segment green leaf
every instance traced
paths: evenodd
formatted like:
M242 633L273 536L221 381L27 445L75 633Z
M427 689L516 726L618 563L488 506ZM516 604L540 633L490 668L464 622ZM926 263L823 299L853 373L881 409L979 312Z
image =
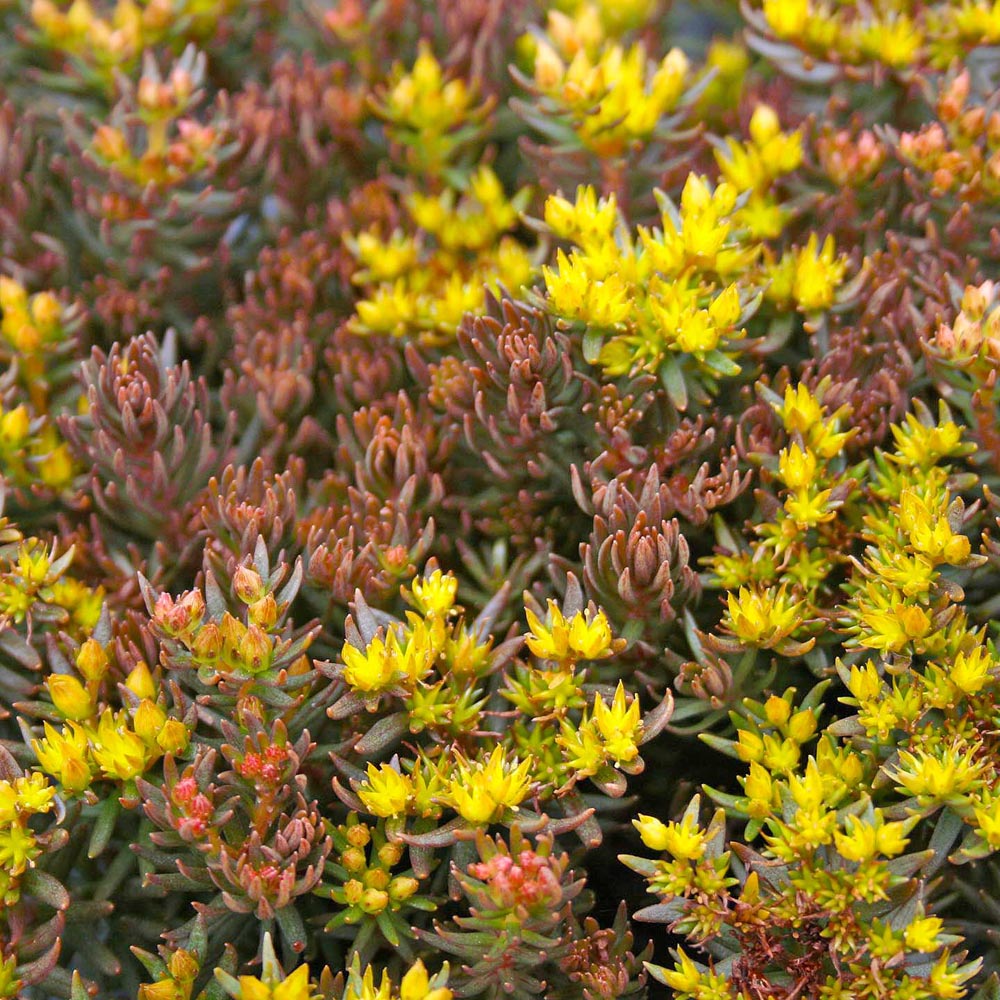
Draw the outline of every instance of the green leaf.
M31 894L57 910L64 911L69 907L71 900L68 892L61 882L50 874L39 869L35 868L27 871L23 877L23 886Z
M582 343L583 354L586 361L591 364L598 364L604 340L603 333L598 329L588 327L584 333Z
M275 917L283 938L284 943L297 954L303 951L307 942L307 937L304 923L295 905L290 905L276 910Z
M682 412L686 410L688 405L688 394L684 375L674 355L667 355L660 367L659 374L660 380L666 391L671 402L677 410Z
M92 831L88 849L88 857L93 859L101 855L107 846L113 834L121 808L117 796L111 795L102 804Z

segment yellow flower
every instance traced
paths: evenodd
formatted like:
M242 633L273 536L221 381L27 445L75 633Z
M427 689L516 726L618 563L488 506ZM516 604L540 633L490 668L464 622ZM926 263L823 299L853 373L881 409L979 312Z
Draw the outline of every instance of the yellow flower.
M526 643L531 652L540 658L553 660L600 659L610 656L615 650L615 643L612 638L609 621L602 610L592 615L590 611L577 612L568 622L556 602L550 599L548 605L550 625L544 626L530 609L526 609L526 617L531 632L526 638Z
M608 620L603 610L591 615L590 610L576 613L569 624L569 648L578 657L589 660L605 658L612 655L614 645Z
M41 768L59 782L65 792L78 793L88 788L92 780L92 770L88 755L89 743L86 731L78 723L70 722L61 732L54 729L49 723L44 722L44 740L32 740L32 747Z
M55 790L48 782L44 775L38 772L34 772L15 779L13 787L17 799L19 810L25 814L41 814L49 812L52 807L55 794Z
M778 37L785 39L792 39L800 37L803 33L811 16L810 0L764 0L763 9L764 16L769 25Z
M10 824L18 818L19 812L17 795L13 783L3 779L0 783L0 825Z
M745 794L748 800L746 811L751 818L762 819L772 814L775 803L775 795L776 787L769 772L757 762L751 762L748 775L743 781Z
M652 850L659 851L664 851L669 841L667 826L660 819L639 813L638 819L634 819L632 823L638 832L645 846Z
M597 773L607 762L607 752L593 722L585 717L578 728L574 727L569 720L563 719L561 723L561 731L556 738L557 743L565 753L566 765L575 772L577 777L588 777Z
M910 543L915 550L936 562L944 562L955 565L964 564L971 552L971 543L967 537L953 532L945 515L932 512L927 503L913 489L906 489L901 492L899 511L900 526L910 539Z
M310 987L308 966L301 965L282 981L277 983L265 983L253 976L239 976L241 1000L311 1000L312 992Z
M40 478L45 485L57 490L67 486L72 480L75 472L75 468L71 453L67 444L63 443L49 450L38 466Z
M936 917L919 917L908 922L904 930L904 941L909 949L923 953L931 953L937 950L940 946L938 939L943 927L943 921Z
M445 616L453 609L457 592L458 579L451 573L446 574L437 568L430 576L415 578L410 586L414 604L422 614L434 616Z
M814 483L817 473L817 457L809 448L802 449L797 443L793 443L790 448L782 450L779 455L779 475L787 487L794 490L806 489Z
M903 822L884 823L878 815L875 822L869 824L856 816L850 815L846 819L847 831L843 832L837 831L834 835L835 844L838 851L845 859L859 863L870 860L878 854L891 857L901 854L909 840L904 835L907 824Z
M785 388L783 404L778 411L787 432L806 434L815 426L823 422L823 411L819 401L803 382L795 386L789 385Z
M159 754L148 749L140 737L128 728L124 713L117 717L107 708L102 715L92 741L91 752L94 760L107 778L128 781L141 776L149 765Z
M951 420L941 419L937 425L928 426L921 422L913 413L906 415L905 425L892 425L891 429L897 453L893 458L898 463L920 469L929 469L940 463L944 459L963 454L969 449L962 441L962 429Z
M357 323L352 326L358 333L386 333L396 337L403 336L417 318L417 296L407 288L406 283L401 279L391 283L379 284L366 298L356 302Z
M14 876L22 874L33 865L41 851L31 831L18 823L0 828L0 868Z
M804 602L791 602L783 586L777 589L741 587L737 594L730 592L727 596L728 616L723 623L741 643L762 648L772 648L792 633L803 622Z
M448 780L447 789L443 797L446 804L450 805L469 823L483 825L500 820L508 811L516 808L528 795L531 785L530 770L532 761L526 760L520 764L515 760L507 761L503 747L497 746L485 762L477 761L470 762L460 758Z
M792 293L801 308L807 312L819 311L828 308L833 302L835 290L842 281L847 264L846 259L836 259L833 237L828 235L820 249L817 236L814 232L809 238L805 247L798 251L795 258L795 272Z
M678 960L673 970L664 969L659 973L665 984L681 995L692 995L697 996L701 987L703 977L699 969L683 950L678 947L677 952Z
M771 771L775 774L783 774L792 771L798 764L801 754L799 744L791 738L779 739L769 733L763 737L763 752L761 762Z
M957 744L952 747L933 751L918 750L914 752L903 750L899 752L899 763L890 776L905 791L923 801L945 800L954 796L964 796L980 787L986 762L977 756L979 744L967 747Z
M369 762L366 781L357 790L358 796L372 815L383 817L392 817L404 813L413 791L411 779L385 762L378 767Z
M392 1000L392 985L387 971L383 971L381 982L377 988L374 982L374 972L371 966L368 966L359 982L356 974L352 974L351 978L342 1000Z
M631 313L633 305L629 287L619 274L611 272L600 280L593 274L585 257L575 251L568 257L561 249L557 251L557 270L543 266L542 274L553 310L567 318L579 320L599 328L613 327L625 321Z
M975 808L974 812L976 823L980 836L994 849L1000 848L1000 798L995 798L980 807Z
M6 322L6 314L11 314L17 316L26 315L28 306L28 295L26 290L20 283L5 275L0 275L0 309L5 315L4 319Z
M400 1000L451 1000L453 994L451 990L443 986L431 989L429 977L426 969L421 960L418 960L404 975L400 985Z
M382 691L392 686L401 679L401 673L398 660L399 644L394 632L389 632L385 639L376 635L363 651L349 643L344 646L341 655L344 664L343 679L353 690L367 694Z
M858 643L867 648L884 650L890 652L900 652L911 642L925 638L931 630L932 625L930 617L924 609L916 605L909 605L898 601L885 608L873 607L866 604L860 605L859 618L863 630L858 637Z
M978 958L957 969L950 964L950 953L945 950L932 968L927 981L933 996L939 1000L958 1000L965 995L967 991L963 984L976 975L982 966L983 958Z
M638 744L641 740L642 732L642 723L638 698L632 697L630 704L626 700L626 695L623 682L619 681L611 706L607 706L600 695L595 698L592 720L598 730L607 753L614 760L621 763L630 763L639 756Z
M865 54L895 68L904 68L911 65L919 56L924 40L921 28L906 14L898 14L884 20L871 20L858 34L858 43Z
M557 237L571 241L584 248L610 240L618 219L617 203L613 194L606 198L598 199L592 186L581 186L577 190L574 204L558 195L550 195L546 201L544 211L545 222Z
M663 825L663 830L659 832L658 841L665 845L661 849L672 855L676 860L697 860L703 856L710 838L708 832L700 829L693 815L685 815L680 822L671 822Z
M947 673L948 680L965 695L975 695L994 679L993 672L996 668L996 664L990 656L985 646L978 646L969 653L959 652Z
M836 516L836 511L828 508L828 503L832 494L832 490L826 489L814 493L809 490L797 490L784 501L784 509L799 528L805 529L819 524L828 522Z

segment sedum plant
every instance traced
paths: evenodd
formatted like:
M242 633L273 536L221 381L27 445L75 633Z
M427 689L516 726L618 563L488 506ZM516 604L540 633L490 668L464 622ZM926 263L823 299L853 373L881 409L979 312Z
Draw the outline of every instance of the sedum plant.
M0 0L0 997L30 1000L619 1000L992 1000L1000 990L1000 747L997 742L1000 516L997 9L985 0L689 2L578 0L254 0Z

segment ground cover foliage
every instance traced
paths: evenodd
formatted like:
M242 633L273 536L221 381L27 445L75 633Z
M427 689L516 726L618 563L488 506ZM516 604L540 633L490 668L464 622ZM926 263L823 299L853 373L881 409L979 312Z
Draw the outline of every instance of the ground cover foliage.
M1000 5L982 0L772 0L669 5L657 0L0 0L0 997L168 1000L449 1000L453 998L843 1000L1000 997L1000 664L996 644L1000 581L1000 229Z

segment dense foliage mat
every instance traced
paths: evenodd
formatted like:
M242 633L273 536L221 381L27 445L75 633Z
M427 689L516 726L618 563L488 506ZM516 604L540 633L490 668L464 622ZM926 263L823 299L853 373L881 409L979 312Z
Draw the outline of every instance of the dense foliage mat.
M996 646L1000 564L1000 2L982 0L744 0L744 4L606 0L0 0L0 997L165 1000L640 1000L996 1000L1000 995L1000 658Z

